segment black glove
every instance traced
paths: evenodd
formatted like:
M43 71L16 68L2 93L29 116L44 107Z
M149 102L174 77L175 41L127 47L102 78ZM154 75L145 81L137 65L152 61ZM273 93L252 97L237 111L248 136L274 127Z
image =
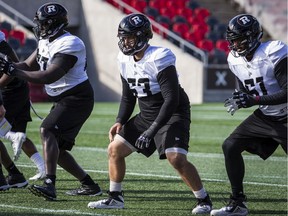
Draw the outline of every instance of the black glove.
M151 141L155 135L157 131L156 132L157 123L154 122L147 130L142 133L136 141L135 146L140 149L147 148L149 147Z
M237 105L244 108L248 108L253 106L259 104L259 101L260 97L258 96L254 96L244 93L240 91L238 93L238 91L233 93L233 99L235 99L237 104L239 104Z
M4 73L9 76L13 76L13 75L15 71L15 69L13 63L12 63L7 60L9 58L5 57L4 59L1 55L0 60L0 73Z

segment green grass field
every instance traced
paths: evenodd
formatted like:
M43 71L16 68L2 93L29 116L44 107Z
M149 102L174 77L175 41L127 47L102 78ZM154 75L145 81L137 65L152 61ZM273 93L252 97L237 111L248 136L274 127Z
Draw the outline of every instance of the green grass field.
M178 216L191 215L191 209L195 206L196 201L192 193L166 161L159 161L156 153L149 159L136 153L127 158L127 170L124 183L125 201L125 209L119 210L95 210L87 208L88 202L106 198L106 193L100 197L73 197L65 195L65 191L79 186L79 182L60 168L57 171L57 201L46 201L41 198L33 196L27 189L13 189L0 193L0 216L9 216L76 215L117 216ZM219 208L223 206L229 197L230 187L224 166L224 161L221 146L223 141L242 120L251 113L253 109L239 110L232 118L226 111L222 104L209 103L211 104L195 105L191 106L192 116L190 150L187 158L197 167L206 188L209 192L215 208ZM272 157L265 161L256 156L246 153L244 155L246 169L245 180L245 192L248 198L249 215L287 216L287 158L282 149L278 148ZM113 123L117 113L119 103L96 103L92 114L82 129L77 139L76 146L71 152L82 166L99 184L105 193L109 188L108 163L106 150L108 143L108 130ZM40 144L39 127L41 121L32 112L33 122L28 126L27 136L34 141L40 151L43 151ZM36 168L26 155L22 154L16 164L24 174L28 178L35 174ZM40 116L44 117L49 111L51 104L47 103L35 103L34 107ZM5 142L8 150L12 157L12 149L9 143ZM43 184L40 180L37 184Z

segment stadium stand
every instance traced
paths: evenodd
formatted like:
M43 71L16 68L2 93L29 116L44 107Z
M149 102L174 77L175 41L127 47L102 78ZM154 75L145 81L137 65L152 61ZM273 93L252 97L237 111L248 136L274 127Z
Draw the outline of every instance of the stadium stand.
M242 13L253 13L258 10L246 9L247 5L251 7L254 2L260 3L263 1L245 0L242 6L238 3L242 0L144 0L105 0L101 1L81 1L81 5L91 12L96 10L100 15L99 20L106 21L111 19L112 26L115 24L113 18L119 18L122 13L129 13L136 10L144 13L150 17L155 35L154 39L160 40L163 39L163 44L176 49L178 48L180 59L189 58L189 63L194 65L192 73L193 80L201 78L203 73L204 92L203 96L206 101L214 101L224 97L223 89L219 87L211 85L211 83L206 85L206 81L215 80L215 73L228 70L226 60L228 49L227 43L225 40L225 32L228 21L237 14ZM95 51L93 46L87 46L90 48L89 52L94 53L97 58L90 55L92 64L94 59L100 65L99 69L90 64L92 71L100 71L99 76L102 82L103 76L106 80L106 74L107 68L106 59L100 58L96 54L102 53L104 49L99 48ZM71 19L78 24L71 27L72 31L75 31L88 41L91 35L87 35L87 27L95 26L99 29L101 26L94 22L95 16L90 20L90 16L84 17L91 22L86 25L80 25L79 19L74 15L75 19ZM282 30L287 32L287 20L283 16L277 15L278 17L274 19L275 25ZM173 27L176 22L188 23L189 28L185 27L184 31L174 32ZM276 12L272 7L260 10L259 14L251 14L258 18L265 15ZM265 22L261 23L264 28L264 40L271 38L267 32L268 27ZM115 9L119 12L108 17L105 13L111 9ZM21 7L17 10L23 14L30 19L30 14ZM276 5L281 6L280 12L283 8L287 8L284 3L276 3ZM203 40L213 41L213 46L209 46ZM108 86L112 89L118 90L105 82L104 86ZM20 56L28 56L29 50L26 53L22 52ZM185 66L183 71L190 72L190 68ZM96 5L98 9L91 9L91 4ZM15 0L2 0L9 4ZM103 40L101 35L96 32L98 38ZM112 34L107 29L105 35ZM19 54L24 43L17 51ZM201 69L195 68L198 63ZM78 6L74 14L78 14ZM196 103L202 99L199 96ZM9 30L5 34L9 37ZM87 43L94 44L94 40ZM197 91L201 95L200 87ZM64 0L70 8L68 1ZM91 33L95 32L90 27ZM267 0L263 0L268 6ZM273 37L277 40L282 38ZM184 62L179 66L186 65ZM201 13L195 11L202 11L206 11ZM230 79L228 72L227 79ZM281 26L286 24L286 28ZM278 2L282 0L274 0ZM269 9L269 13L265 11ZM93 73L91 77L95 77ZM194 88L191 92L195 92ZM283 14L287 14L287 11ZM170 10L164 9L169 8Z
M207 56L216 46L217 40L223 40L225 36L224 33L226 29L226 25L222 24L219 20L212 16L212 12L200 4L200 1L192 0L180 0L176 1L170 0L124 0L123 2L136 9L137 11L142 12L152 19L178 36L190 43L206 52ZM171 36L167 37L167 34L161 33L158 28L153 27L154 31L170 41L177 46L181 46L181 44L178 40ZM120 9L122 8L112 0L107 0L107 2ZM193 55L197 58L199 58L199 53L198 55L193 52L188 52ZM127 8L122 11L127 14ZM215 61L219 63L224 61ZM216 57L219 55L211 55ZM223 50L222 46L220 50Z

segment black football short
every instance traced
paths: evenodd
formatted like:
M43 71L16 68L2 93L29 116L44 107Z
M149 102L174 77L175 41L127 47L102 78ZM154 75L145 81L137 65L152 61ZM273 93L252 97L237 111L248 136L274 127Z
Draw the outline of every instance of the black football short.
M153 123L147 123L142 119L141 119L140 115L137 115L132 118L124 125L119 133L119 135L125 139L132 146L137 149L137 152L141 153L147 157L151 156L155 151L157 149L160 159L166 159L165 149L174 147L181 148L187 151L189 147L190 129L190 120L188 119L181 118L178 116L172 116L168 123L161 128L157 133L154 138L151 142L149 148L139 149L135 146L136 139Z
M287 155L287 120L283 119L280 121L270 119L262 114L260 110L256 110L256 111L243 121L232 133L228 138L230 142L240 144L241 148L251 153L259 155L261 158L266 159L273 154L273 153L280 144Z
M41 127L49 130L56 136L58 143L60 149L71 150L75 143L75 139L79 132L82 126L88 118L93 110L94 102L93 95L93 91L90 85L86 81L86 84L82 85L80 91L72 90L74 94L65 96L60 100L54 103L47 117L42 121Z
M30 105L29 88L27 83L22 85L22 86L18 88L14 88L13 91L5 91L1 94L3 94L3 101L6 112L5 117L12 126L12 127L11 131L20 132L26 133L27 122L28 122L32 121L30 113Z

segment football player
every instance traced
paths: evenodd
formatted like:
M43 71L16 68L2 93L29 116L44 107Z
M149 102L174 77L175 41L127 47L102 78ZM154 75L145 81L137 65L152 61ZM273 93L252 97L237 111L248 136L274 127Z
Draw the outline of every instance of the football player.
M156 149L159 155L159 159L166 159L179 174L183 180L194 194L198 201L197 205L192 211L193 214L203 214L211 212L212 204L210 198L203 186L197 170L194 165L187 160L187 155L189 146L190 114L190 103L187 95L179 83L178 76L175 65L176 58L170 49L157 46L151 46L148 42L152 37L151 23L145 15L136 13L128 15L122 19L118 27L119 49L118 62L122 83L122 97L116 122L110 129L109 134L110 143L108 147L109 161L109 169L110 185L108 199L88 203L88 208L95 208L106 209L124 208L124 200L122 184L125 173L125 158L134 152L140 153L147 157L151 156ZM141 113L131 116L136 104L137 99Z
M9 189L10 188L22 188L27 186L28 184L24 176L18 169L10 157L5 146L1 140L0 141L0 191L4 191ZM10 124L5 117L6 110L3 104L2 95L0 91L0 120L1 124L0 129L0 133L2 136L6 134L11 128ZM8 172L8 176L6 179L3 173L2 166L3 165Z
M14 155L14 159L15 161L19 158L22 148L25 153L37 167L38 171L35 176L28 179L33 180L43 179L45 176L45 167L44 161L33 142L26 136L27 123L32 120L30 114L30 106L29 87L27 81L22 80L14 77L10 77L5 74L3 74L0 79L0 87L2 92L3 102L5 106L6 112L5 116L8 121L12 126L11 130L8 132L6 134L3 138L11 141L13 149ZM13 61L18 62L19 60L16 53L6 41L4 33L0 31L0 52L5 55Z
M280 41L276 41L260 42L263 32L260 24L255 17L248 14L240 14L231 19L228 25L227 32L227 39L229 43L230 52L228 58L228 63L231 70L237 78L240 87L233 93L233 97L226 100L225 105L229 113L233 114L239 109L257 106L256 110L238 126L224 142L222 147L224 153L226 170L231 184L232 193L228 205L220 209L211 211L212 216L248 215L248 211L246 203L246 198L243 187L243 182L245 170L244 162L241 153L245 151L258 155L264 160L271 156L276 149L280 144L287 155L287 45Z
M49 96L50 100L54 102L49 114L42 122L40 130L43 147L46 172L46 177L42 186L36 185L30 185L29 190L35 195L51 200L56 200L56 190L55 188L57 164L76 178L81 182L81 187L66 193L69 195L101 195L102 192L98 184L94 182L90 176L84 171L69 152L73 147L75 143L75 139L83 125L92 112L94 104L94 99L93 90L88 78L86 71L86 49L83 41L79 38L66 31L65 28L68 24L67 11L65 7L57 3L52 2L44 4L38 9L34 18L35 27L34 32L36 36L39 40L38 47L24 62L14 63L7 61L3 58L0 58L0 70L10 76L17 77L33 83L40 83L45 84L45 90Z

